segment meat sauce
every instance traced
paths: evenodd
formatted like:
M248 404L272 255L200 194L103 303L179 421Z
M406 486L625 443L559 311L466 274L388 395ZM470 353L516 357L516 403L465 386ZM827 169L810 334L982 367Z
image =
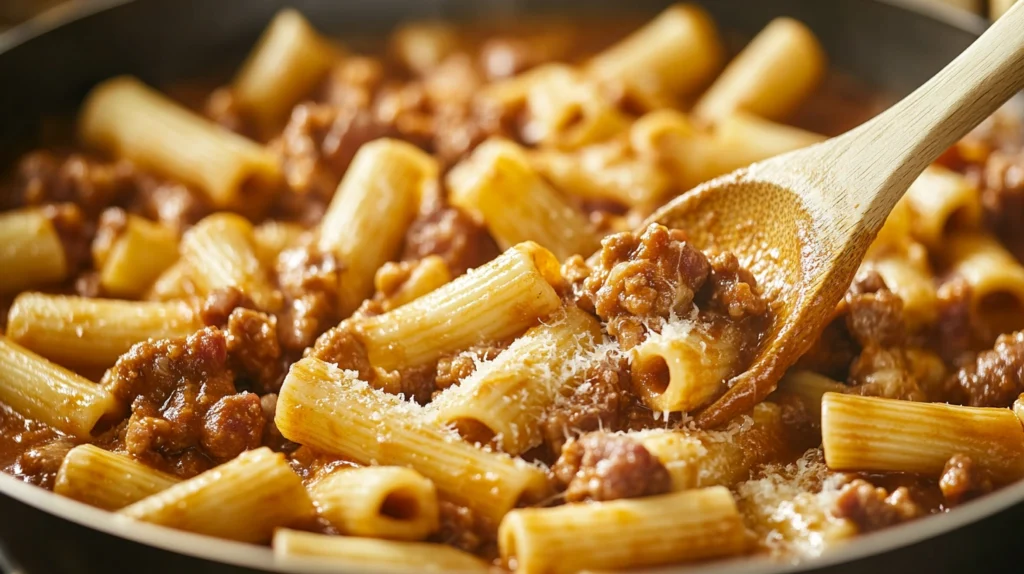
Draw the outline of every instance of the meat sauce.
M481 363L494 359L511 341L487 341L419 367L390 372L374 367L337 306L339 278L347 263L304 239L277 254L271 272L282 309L262 311L239 289L224 289L190 300L204 327L185 338L141 341L104 373L87 373L117 398L123 411L97 428L95 443L186 480L259 445L284 453L307 485L351 463L287 441L274 425L277 394L292 362L309 355L354 371L376 387L422 404L469 377ZM702 323L712 333L739 332L733 375L752 359L772 318L772 302L735 254L699 251L687 242L686 231L655 225L622 232L651 211L605 201L573 200L606 233L599 254L574 256L563 263L561 297L600 319L618 349L587 369L582 384L539 417L544 442L522 457L546 465L559 502L604 501L661 494L671 489L670 473L651 452L619 431L689 427L685 413L655 413L635 394L636 376L627 353L684 316ZM434 155L446 171L489 136L519 137L522 109L481 109L472 97L483 85L555 60L579 61L610 36L547 25L533 31L495 33L463 32L462 46L427 71L412 69L388 55L344 58L292 111L285 126L264 141L280 161L285 181L265 211L248 215L255 221L291 221L308 230L317 224L359 146L380 136L404 139ZM902 298L866 265L823 332L797 366L837 379L853 393L915 401L937 401L976 406L1009 407L1024 390L1024 333L992 333L969 307L970 287L956 276L937 276L939 317L922 332L907 325ZM65 283L46 287L45 291L103 297L92 258L133 213L181 233L215 210L201 193L185 184L151 174L133 164L50 142L14 165L4 186L5 206L43 206L61 236L72 273ZM862 533L951 508L998 487L965 455L951 457L939 480L912 476L833 473L821 463L817 421L783 392L769 398L783 407L787 454L758 467L734 487L741 503L767 508L797 484L808 493L807 506L821 505L823 520L846 520ZM450 203L439 185L407 230L398 260L377 276L381 290L355 313L378 315L424 257L439 255L453 278L498 256L498 242L477 218ZM1017 223L1024 217L1024 159L1019 121L986 125L949 151L941 161L978 185L987 227L1019 256L1024 254ZM27 482L51 489L63 456L77 442L0 404L0 469ZM876 113L885 99L840 74L832 74L790 123L825 135L837 135ZM442 500L441 528L430 540L493 557L496 532L469 509ZM255 138L259 132L239 109L229 88L207 90L191 107L229 130ZM752 510L746 515L756 533L781 528ZM638 375L652 380L667 376L655 369ZM808 468L817 477L805 485Z

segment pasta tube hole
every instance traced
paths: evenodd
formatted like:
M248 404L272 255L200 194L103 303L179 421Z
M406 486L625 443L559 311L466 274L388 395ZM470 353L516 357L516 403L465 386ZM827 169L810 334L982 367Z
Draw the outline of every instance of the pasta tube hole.
M462 417L453 421L453 425L458 433L468 442L484 445L492 443L496 436L495 431L479 420L471 417Z
M406 489L397 489L387 494L387 495L381 503L378 513L382 516L396 520L405 521L412 520L419 516L421 512L419 501L416 493Z
M942 233L942 237L947 237L953 232L957 230L968 229L977 221L977 218L970 208L964 206L960 206L950 213L943 225Z
M652 355L641 360L638 366L634 369L634 373L637 377L637 383L651 394L658 395L664 394L668 389L670 382L670 371L666 361L661 355Z

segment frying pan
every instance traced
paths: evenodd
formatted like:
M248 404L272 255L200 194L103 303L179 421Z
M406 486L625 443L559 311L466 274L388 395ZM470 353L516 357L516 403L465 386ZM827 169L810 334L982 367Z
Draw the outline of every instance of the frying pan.
M430 18L488 20L526 14L651 17L670 2L663 0L591 0L585 3L568 0L99 0L56 9L0 37L0 159L10 161L12 154L30 145L42 117L72 112L92 85L112 75L130 73L156 85L230 69L239 63L274 13L286 5L296 6L321 30L340 37L387 32L399 20ZM114 515L57 496L0 474L0 570L15 572L230 572L277 571L270 550L122 520ZM694 0L708 9L722 28L751 36L776 16L788 15L807 23L823 42L834 66L893 96L902 96L923 82L970 44L985 26L981 20L946 7L905 0ZM808 572L947 572L1013 570L1020 524L1024 524L1024 481L946 513L857 538L817 559L797 564L758 558L652 570L660 572L701 572L709 574Z

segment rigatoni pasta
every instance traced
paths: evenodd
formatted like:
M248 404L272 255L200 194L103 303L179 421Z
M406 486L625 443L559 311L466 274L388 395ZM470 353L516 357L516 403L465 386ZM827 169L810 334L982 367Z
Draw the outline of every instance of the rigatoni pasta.
M223 208L248 206L266 195L266 189L276 184L280 177L280 169L273 155L260 145L228 131L190 112L132 77L123 76L106 81L93 89L83 106L79 121L79 130L82 138L87 144L170 177L174 177L201 189L217 207Z
M104 417L115 416L120 409L114 397L104 388L68 370L53 363L15 343L5 336L0 336L0 399L24 417L40 421L57 430L82 439L88 439L97 425Z
M597 78L608 81L625 81L629 89L636 91L640 97L673 97L688 96L708 83L720 67L724 56L724 49L713 21L702 9L690 4L676 4L667 9L649 23L621 41L593 57L586 66L586 70Z
M310 489L310 493L319 510L320 516L345 535L397 540L414 541L422 540L439 528L439 515L437 493L433 483L412 469L395 466L371 466L354 469L342 468L319 480Z
M653 430L636 432L628 435L642 443L644 448L659 459L671 475L673 491L735 484L747 478L756 467L785 458L789 448L783 416L780 406L770 403L762 403L722 431Z
M286 9L278 13L267 28L232 83L232 91L239 105L266 134L283 121L293 106L321 80L340 56L339 51L320 35L300 13L292 9Z
M739 335L732 326L714 327L684 318L666 326L661 333L652 334L648 339L632 350L631 371L636 392L651 409L658 412L687 412L703 405L719 393L722 385L735 371L739 358Z
M139 501L120 510L119 514L133 519L244 542L268 542L277 527L300 525L314 515L314 507L300 479L290 468L282 455L264 447L243 453L233 460L209 471Z
M365 346L371 362L376 367L387 369L416 366L435 360L443 354L481 342L500 339L520 333L560 308L560 300L552 285L561 282L557 262L550 252L533 243L523 243L508 250L496 259L409 303L382 315L357 319L354 324Z
M822 404L822 437L826 461L830 469L875 472L905 472L939 477L948 459L957 453L967 455L996 481L1002 483L1014 481L1024 476L1024 431L1012 409L966 407L935 403L918 403L909 401L831 393L825 393Z
M351 371L345 371L317 359L306 358L293 365L280 392L275 421L282 434L290 440L365 464L408 466L432 481L440 492L450 499L466 506L495 523L521 500L542 497L547 484L543 471L521 460L476 448L438 426L424 422L414 406L393 395L386 394L357 379Z
M280 304L280 294L273 289L266 270L257 255L253 237L253 226L243 216L227 213L218 213L206 217L184 234L181 245L182 257L188 268L188 276L201 294L207 295L219 289L236 288L250 298L260 308L274 311Z
M24 293L15 299L9 312L7 334L10 339L29 349L58 363L79 367L105 368L114 364L119 357L137 343L151 339L185 336L201 328L198 314L191 305L183 301L157 302L143 302L33 293Z
M533 241L548 249L560 260L575 254L589 254L598 247L598 239L585 216L561 197L531 167L525 151L511 142L500 140L491 140L478 147L471 157L448 175L448 184L454 204L480 216L503 249L525 241Z
M104 293L114 297L135 298L142 296L158 277L175 263L179 254L178 237L174 230L134 215L127 215L122 228L111 237L104 239L104 249L97 249L98 240L93 243L93 258L100 271L99 281Z
M349 314L357 308L360 302L372 294L374 272L383 264L396 256L406 228L414 217L427 187L435 184L439 169L436 160L407 143L383 138L360 148L319 225L318 244L323 251L334 253L346 266L340 280L339 301L343 315ZM366 238L373 236L374 240L367 243Z
M540 444L542 440L537 422L538 413L543 412L561 395L570 391L585 376L585 367L577 357L591 353L601 340L600 326L593 317L574 307L570 307L565 312L551 317L544 323L527 331L493 360L479 366L469 378L441 393L429 406L430 418L439 423L453 426L468 440L483 443L494 441L503 452L518 455Z
M748 112L771 120L782 120L798 108L816 87L824 75L827 65L824 51L811 31L804 24L789 18L777 18L768 24L725 69L694 107L693 114L704 121L714 122L738 111Z
M773 21L715 78L733 41L697 6L677 3L620 42L617 29L561 22L483 31L439 21L402 22L379 55L355 54L358 39L329 39L293 8L279 11L230 83L203 95L197 86L170 86L167 97L127 76L94 87L78 120L81 144L27 153L4 181L0 225L0 339L0 470L93 507L119 512L121 527L141 522L273 547L273 568L308 572L356 569L566 572L689 563L756 552L784 561L820 555L859 533L934 514L1024 476L1024 280L1020 180L1024 123L1010 107L945 152L894 207L828 322L800 343L806 351L765 400L716 428L699 428L703 408L731 386L777 325L780 284L765 271L782 253L752 225L738 230L759 252L742 258L690 230L646 222L662 203L713 177L822 140L861 122L880 104L851 78L825 76L825 55L808 27L787 17Z
M0 294L16 293L27 288L36 288L59 282L66 278L69 272L64 248L54 225L41 209L23 209L0 214L0 267L3 271L0 275Z
M334 570L341 566L382 568L380 567L398 567L422 572L449 571L486 573L491 571L490 566L482 560L472 555L444 545L325 535L286 529L277 529L272 543L276 563L283 566L307 569L312 566L319 566L325 569Z
M125 455L108 451L90 444L83 444L72 449L65 457L57 473L54 485L54 493L108 510L117 510L164 490L177 483L180 479L152 468Z
M499 545L503 559L509 567L525 574L575 572L585 569L656 565L740 554L747 548L746 531L732 495L725 487L713 487L639 499L585 504L570 504L553 508L536 508L515 510L506 516L499 531Z

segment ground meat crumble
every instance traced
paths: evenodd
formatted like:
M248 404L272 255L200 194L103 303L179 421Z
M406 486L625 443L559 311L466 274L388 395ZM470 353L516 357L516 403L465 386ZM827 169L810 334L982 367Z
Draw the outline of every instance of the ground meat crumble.
M189 477L236 456L243 451L260 446L266 420L257 394L236 391L233 372L229 369L228 335L223 331L210 326L186 338L139 343L119 359L103 378L103 386L132 411L129 419L113 430L115 446L151 465L184 477Z
M908 489L904 487L897 488L891 494L884 488L875 486L863 479L855 479L846 486L837 498L833 512L835 516L851 520L861 532L869 532L914 519L924 514L923 510L912 498Z
M962 454L956 454L948 460L944 467L939 483L940 488L947 505L954 506L991 491L993 487L992 482L985 472L976 465L970 457Z
M667 493L671 485L671 478L665 467L638 442L625 436L603 432L593 432L571 440L563 446L561 456L551 470L557 481L565 487L565 498L567 502L594 501L605 501Z
M970 406L1001 407L1009 407L1024 389L1024 331L1001 335L991 350L980 353L974 361L964 366L954 375L956 385L962 395L961 402Z

